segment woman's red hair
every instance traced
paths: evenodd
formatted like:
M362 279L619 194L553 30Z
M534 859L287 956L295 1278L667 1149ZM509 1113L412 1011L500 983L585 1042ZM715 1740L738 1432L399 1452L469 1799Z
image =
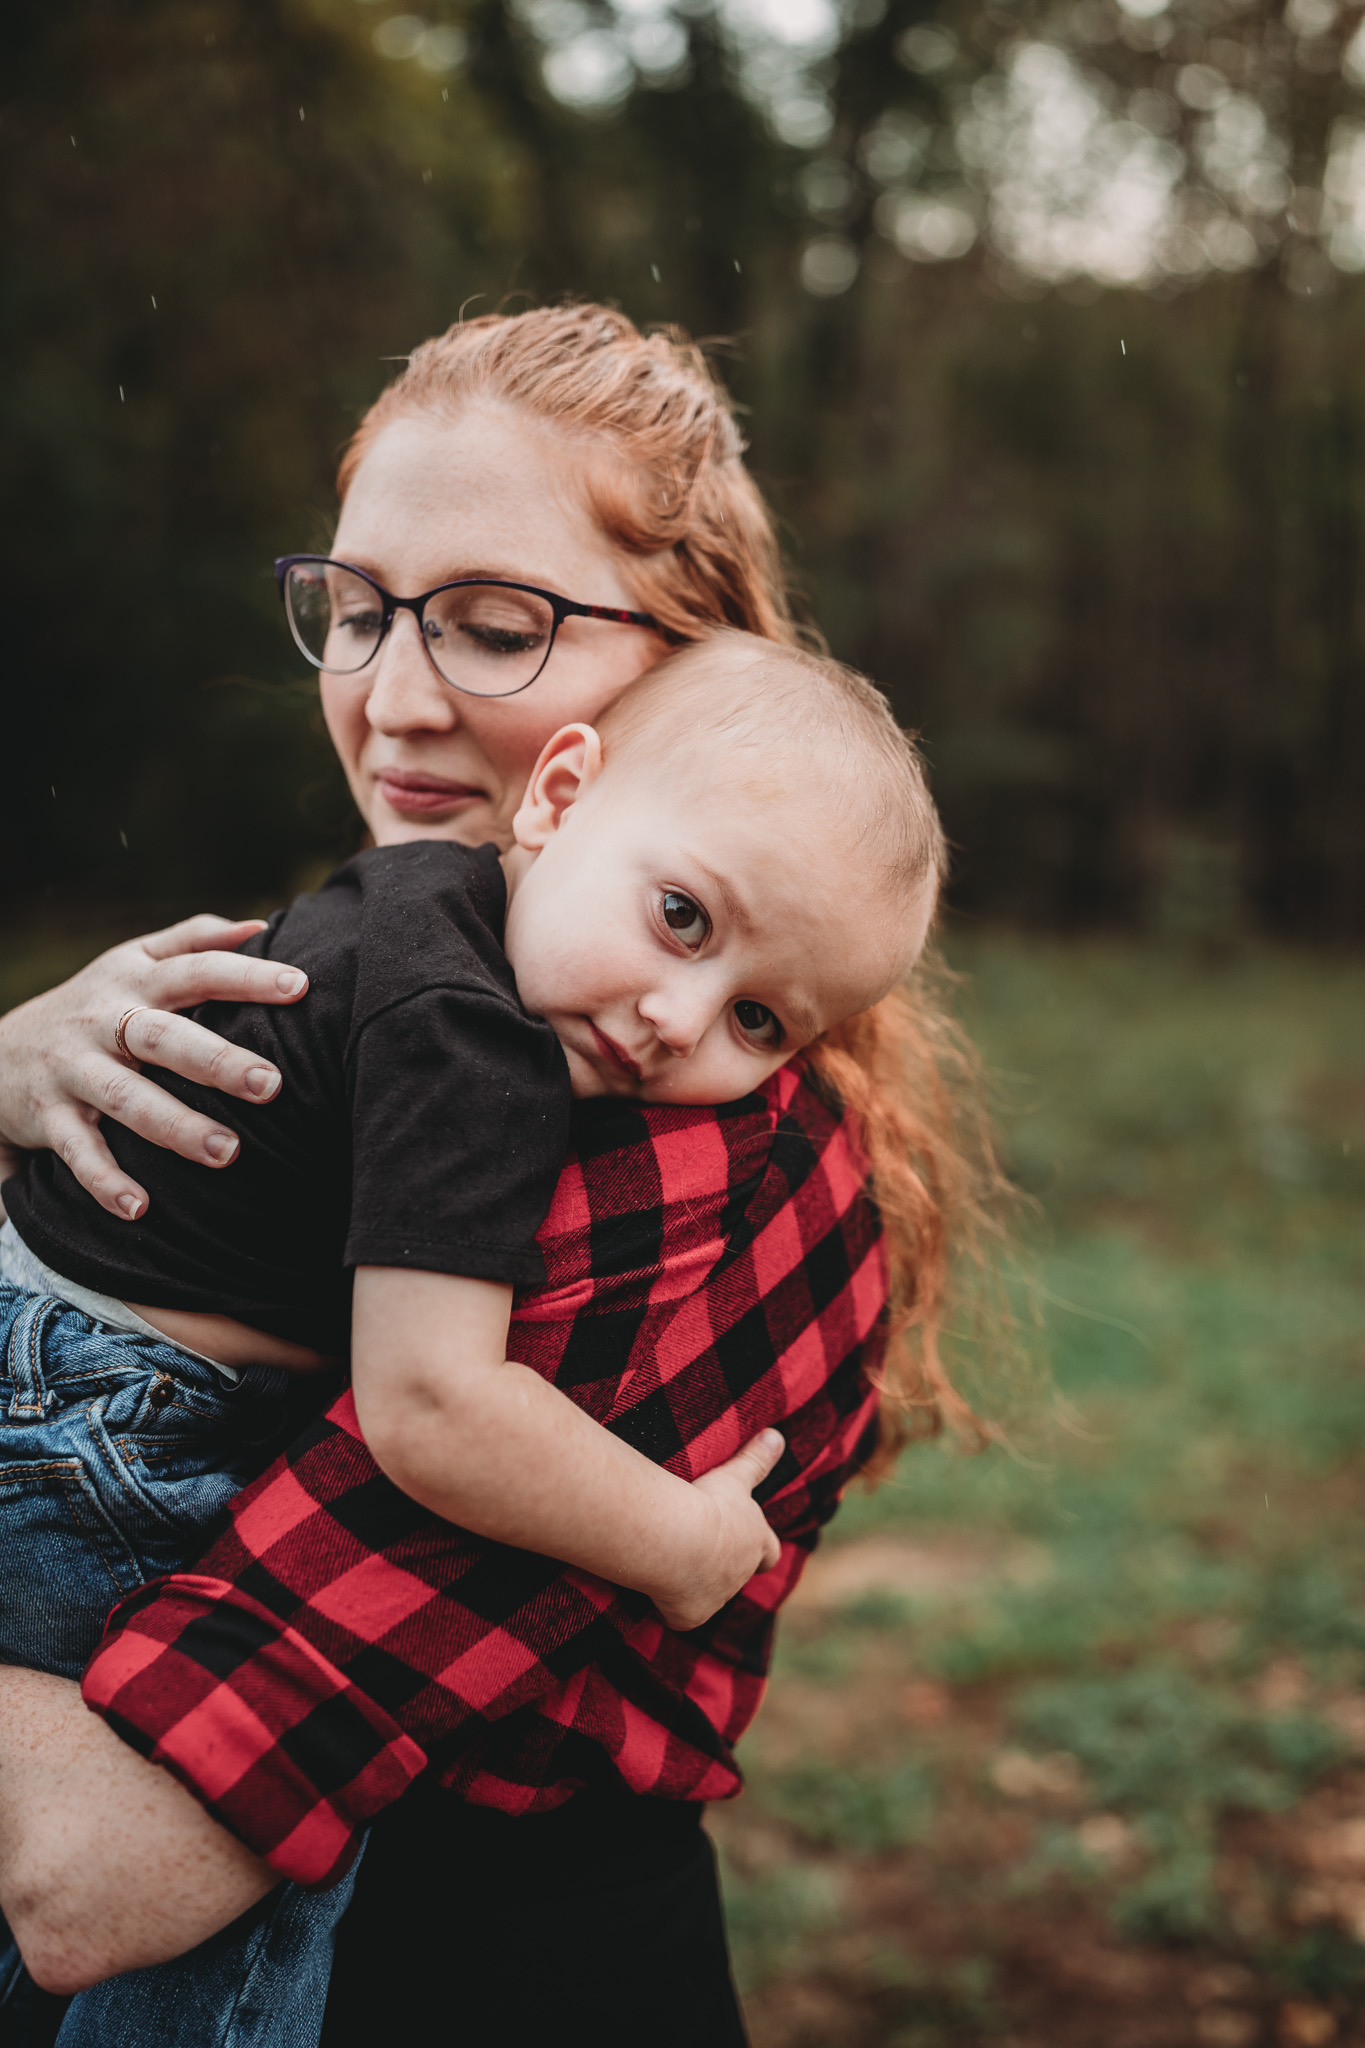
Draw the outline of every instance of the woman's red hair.
M671 636L688 641L710 626L732 626L790 645L813 638L794 623L772 518L748 470L732 404L701 349L674 328L643 334L620 312L598 305L573 304L465 321L414 349L403 371L372 405L343 455L337 484L342 498L366 450L389 421L420 414L447 421L480 403L512 408L581 444L587 505L604 534L632 558L637 598Z
M365 452L390 421L419 415L448 422L478 404L512 408L579 446L586 506L604 534L629 557L635 598L676 641L695 640L716 627L734 627L789 646L820 646L819 636L795 619L772 516L748 470L732 403L701 348L673 327L644 334L619 311L595 304L571 304L461 322L415 349L405 368L372 405L344 453L337 484L343 498ZM890 1283L889 1346L881 1374L884 1461L905 1437L936 1433L946 1425L965 1442L981 1444L991 1433L954 1385L939 1346L963 1276L982 1263L1010 1190L996 1163L977 1059L942 996L941 976L921 967L905 987L808 1047L801 1058L857 1119L886 1235Z

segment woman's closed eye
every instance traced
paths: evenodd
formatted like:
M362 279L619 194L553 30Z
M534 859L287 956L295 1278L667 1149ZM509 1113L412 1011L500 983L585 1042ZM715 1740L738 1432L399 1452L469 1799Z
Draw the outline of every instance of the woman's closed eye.
M744 1037L754 1046L765 1051L777 1049L783 1043L784 1033L783 1028L775 1014L764 1005L750 999L740 999L733 1006L735 1019Z
M532 651L540 644L540 636L524 630L462 622L458 630L468 640L474 643L479 652L493 656L523 656ZM438 621L431 620L426 623L428 639L434 641L442 639L447 629Z
M340 612L334 621L334 627L362 639L375 638L382 626L382 612L378 606L357 606L344 612Z
M698 950L711 931L711 924L706 912L689 896L677 890L663 890L660 901L660 913L664 924L672 937L689 950Z

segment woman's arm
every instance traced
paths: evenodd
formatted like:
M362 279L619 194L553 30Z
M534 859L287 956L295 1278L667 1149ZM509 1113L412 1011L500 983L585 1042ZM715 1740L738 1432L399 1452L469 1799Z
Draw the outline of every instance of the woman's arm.
M362 1267L355 1274L352 1338L353 1393L359 1426L379 1467L402 1491L434 1513L477 1534L561 1561L646 1595L673 1629L690 1630L703 1624L757 1572L773 1566L779 1544L752 1495L783 1452L782 1436L767 1430L724 1466L690 1486L606 1430L531 1369L506 1357L511 1287L427 1270Z
M0 1903L32 1976L43 1989L69 1995L114 1973L167 1960L188 1950L238 1916L280 1880L274 1872L217 1823L168 1773L147 1762L85 1708L76 1683L25 1670L0 1668Z
M275 1067L190 1020L173 1014L210 999L284 1005L306 992L306 976L284 964L233 952L261 927L259 920L231 922L206 914L113 948L60 986L0 1017L0 1167L6 1151L50 1149L62 1158L83 1187L110 1213L131 1220L147 1210L147 1192L120 1169L97 1129L102 1115L126 1125L150 1141L206 1166L230 1165L239 1142L232 1131L192 1112L119 1057L114 1036L120 1018L134 1009L125 1037L131 1055L251 1103L270 1100L281 1082Z

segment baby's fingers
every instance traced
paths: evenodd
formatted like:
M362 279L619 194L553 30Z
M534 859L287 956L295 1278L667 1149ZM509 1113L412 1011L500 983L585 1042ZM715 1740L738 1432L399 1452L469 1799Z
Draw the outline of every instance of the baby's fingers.
M715 1469L709 1477L732 1479L740 1484L746 1492L752 1492L774 1469L785 1448L785 1439L776 1428L764 1428L729 1460Z
M785 1451L785 1439L776 1428L765 1428L725 1462L694 1482L698 1489L712 1495L724 1516L741 1518L731 1526L744 1531L743 1543L752 1543L756 1524L761 1548L758 1559L744 1574L745 1579L754 1571L769 1570L780 1558L780 1541L764 1518L760 1506L752 1498L754 1490L768 1477Z

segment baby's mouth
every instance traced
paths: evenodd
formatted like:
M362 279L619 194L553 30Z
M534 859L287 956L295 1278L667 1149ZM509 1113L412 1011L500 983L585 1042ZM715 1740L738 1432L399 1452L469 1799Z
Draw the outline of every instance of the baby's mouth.
M617 1067L637 1083L643 1078L643 1069L623 1049L588 1018L589 1028L600 1051Z

